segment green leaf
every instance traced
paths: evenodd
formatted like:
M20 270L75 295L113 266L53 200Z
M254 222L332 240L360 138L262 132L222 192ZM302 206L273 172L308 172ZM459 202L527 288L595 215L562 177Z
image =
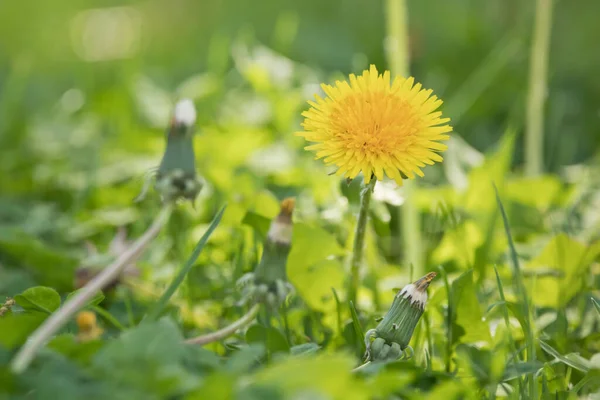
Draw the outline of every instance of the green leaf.
M213 232L219 224L219 223L227 206L224 206L217 214L206 231L197 244L191 256L182 267L177 274L167 289L163 294L157 303L148 314L146 318L149 321L153 321L158 318L166 307L170 299L176 291L178 287L182 284L186 276L193 266Z
M233 373L241 373L246 372L253 366L259 363L266 353L266 349L264 343L255 343L242 347L239 351L235 352L226 362L226 369Z
M187 347L183 342L183 336L174 322L168 319L164 318L156 322L147 322L125 332L117 339L106 344L94 357L92 363L92 370L98 378L111 381L127 387L134 387L140 390L151 393L158 398L168 398L176 396L199 385L198 376L194 377L184 368L186 357Z
M95 340L87 342L79 342L73 334L63 334L55 337L48 343L47 347L61 354L82 366L90 364L93 357L103 345L103 342L99 340Z
M590 361L574 353L563 355L556 350L548 344L540 339L539 342L542 349L547 353L563 363L573 368L583 372L587 372L591 369L591 365Z
M432 255L432 259L435 264L444 264L454 259L461 268L469 268L473 267L477 249L484 244L485 238L483 233L477 224L472 221L465 221L457 226L445 231L444 236L440 244L437 246Z
M520 362L508 365L504 373L503 381L509 381L525 375L537 373L543 366L543 363L536 361L530 362Z
M308 343L306 343L294 346L290 349L291 354L296 355L305 355L317 353L320 348L322 347L317 344L312 342Z
M341 255L345 252L338 243L333 235L319 227L314 227L301 223L294 223L292 245L287 262L287 270L288 278L301 296L312 308L325 312L334 312L336 305L331 291L332 287L339 292L343 290L345 277L344 269L340 262L334 259L327 259L331 256Z
M561 191L561 183L559 179L553 176L550 175L537 177L523 177L509 180L506 184L506 196L511 199L521 204L535 207L540 210L545 210L553 204L559 196Z
M74 276L78 263L76 259L47 246L34 237L22 231L13 229L0 229L0 253L7 256L33 273L40 281L59 290L68 290L72 289Z
M488 326L482 320L482 314L479 301L477 297L473 280L473 270L468 270L452 282L451 287L451 306L453 309L452 313L454 317L453 323L461 327L464 334L461 338L452 336L455 342L459 340L463 343L469 343L481 341L490 342L491 338Z
M559 271L559 276L547 275L539 276L527 283L533 294L532 298L536 305L551 307L564 307L587 283L585 279L587 270L595 259L600 253L600 241L588 244L576 240L563 233L553 236L538 256L525 265L528 271L551 270Z
M42 286L37 286L26 290L20 294L14 297L16 302L27 311L41 311L50 314L60 307L61 301L60 296L57 291L51 288Z
M18 314L13 313L0 317L0 345L8 349L12 349L25 343L28 337L45 319L46 315L40 313L26 314L22 313Z
M355 400L369 398L369 393L363 382L355 379L350 371L355 361L352 357L342 354L328 354L311 357L308 356L289 358L273 363L257 373L252 379L253 385L265 385L279 388L284 394L283 398L299 398L303 394L310 394L308 398L321 398Z
M310 266L316 263L324 260L328 257L334 255L342 255L344 251L333 235L321 228L312 226L302 223L295 223L293 229L292 248L288 258L288 273L292 274L296 271Z
M343 266L341 262L337 260L324 260L303 268L298 268L291 272L288 264L288 277L293 282L294 286L305 302L313 309L326 313L335 312L336 306L336 301L332 289L339 291L343 288L345 278L345 274Z
M84 307L97 306L105 299L105 294L104 296L103 292L99 291L86 303ZM82 288L68 294L66 298L65 302L68 302L72 297L76 296L79 292L83 290L83 288Z
M496 206L496 202L492 183L495 183L498 187L503 188L506 176L509 170L512 158L515 139L515 135L513 131L509 131L502 138L495 153L486 157L484 164L479 167L473 169L469 174L469 186L462 202L464 208L472 212L486 214L493 212Z
M271 220L266 217L251 211L248 211L242 220L242 224L248 225L254 229L259 235L263 241L266 237L270 226Z
M283 352L287 353L290 348L288 343L284 335L280 331L273 327L268 327L258 324L254 324L246 331L246 341L249 343L263 343L268 351L272 354Z

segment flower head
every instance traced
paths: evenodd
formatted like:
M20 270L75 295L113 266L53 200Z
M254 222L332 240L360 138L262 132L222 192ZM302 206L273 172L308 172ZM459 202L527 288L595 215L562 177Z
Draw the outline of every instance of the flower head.
M443 160L439 153L448 147L439 141L449 140L448 132L452 131L448 118L441 118L441 112L435 111L443 102L435 96L431 96L432 90L425 90L411 78L396 77L392 83L389 70L380 75L372 64L361 76L350 75L350 82L337 81L335 86L322 84L326 99L316 96L316 102L309 101L310 109L302 114L305 118L303 125L304 131L296 133L314 144L305 148L316 152L316 159L323 158L326 164L338 166L337 174L353 180L361 171L367 184L373 175L379 180L383 180L384 174L401 184L403 178L413 179L415 175L423 176L422 167Z

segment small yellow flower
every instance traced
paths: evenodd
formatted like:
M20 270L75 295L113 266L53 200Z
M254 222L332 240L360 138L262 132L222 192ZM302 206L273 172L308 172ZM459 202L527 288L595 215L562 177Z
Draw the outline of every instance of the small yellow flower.
M327 96L324 100L316 94L316 102L309 101L311 108L302 114L305 118L303 125L304 131L296 133L308 141L317 143L304 148L316 152L316 159L323 158L326 164L338 166L337 174L353 180L361 171L367 184L373 175L379 180L383 180L384 174L401 184L404 176L412 180L416 175L423 176L422 167L442 161L442 157L437 153L448 149L441 141L449 139L448 132L452 131L452 127L446 124L450 118L441 118L442 112L436 111L443 102L435 96L431 96L432 90L423 90L420 83L414 84L414 78L397 77L391 84L389 70L380 75L372 64L361 76L350 75L350 82L337 81L334 87L323 83L322 87Z
M85 342L98 339L102 335L103 331L97 324L96 316L93 312L89 311L82 311L77 314L76 321L78 327L78 331L77 338L80 342Z

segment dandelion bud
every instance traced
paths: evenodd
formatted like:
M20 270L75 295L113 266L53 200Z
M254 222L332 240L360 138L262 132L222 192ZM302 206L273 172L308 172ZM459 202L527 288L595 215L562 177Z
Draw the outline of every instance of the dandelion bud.
M183 99L177 103L174 110L173 125L182 126L187 128L192 127L196 120L196 112L195 107L193 103L190 99Z
M293 230L292 215L295 204L295 199L291 198L286 198L281 203L281 209L279 214L271 223L265 242L261 260L255 271L255 279L257 283L261 283L273 286L277 280L287 281L286 266L287 258L291 248L292 230Z
M167 134L167 146L157 174L156 188L161 194L164 200L171 201L181 198L194 200L200 191L202 186L196 174L195 163L195 156L193 146L193 125L196 119L196 113L193 102L187 98L178 102L175 107L173 116Z
M367 350L367 357L371 360L386 360L396 359L400 356L400 352L407 348L416 326L423 312L428 298L427 289L430 283L437 274L434 272L430 272L419 280L404 287L395 297L390 309L376 328L367 332L366 338ZM371 337L376 337L373 342L370 341Z
M87 311L79 312L76 318L76 322L78 327L78 331L77 338L80 342L84 342L97 339L102 335L102 329L98 327L97 323L96 316L93 312Z

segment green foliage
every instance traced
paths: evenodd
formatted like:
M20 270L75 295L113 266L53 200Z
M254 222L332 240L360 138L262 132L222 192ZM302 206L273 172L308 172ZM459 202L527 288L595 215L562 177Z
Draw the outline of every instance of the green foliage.
M60 306L61 302L60 295L54 289L41 286L30 288L15 297L15 301L26 311L39 311L50 314Z
M526 177L522 175L524 114L532 2L409 1L411 73L440 96L455 129L443 164L425 168L414 194L422 223L426 268L440 273L429 289L429 301L410 341L413 357L364 365L364 335L390 307L397 290L411 281L411 266L402 263L404 252L401 228L402 188L372 199L357 304L349 303L345 290L361 181L342 182L302 149L306 144L292 133L300 129L301 114L321 82L331 83L347 72L358 72L370 62L384 70L383 2L309 0L302 2L248 1L198 2L184 0L176 7L163 7L153 2L115 6L62 0L40 3L36 13L26 12L18 2L3 2L0 10L0 219L0 398L121 399L415 399L578 398L600 391L600 226L598 146L598 52L593 52L598 1L556 2L545 124L545 176ZM159 166L172 104L187 96L197 105L198 119L193 140L196 169L205 183L194 204L178 204L175 218L113 286L99 293L81 308L96 313L101 335L86 341L74 315L46 344L23 375L10 373L9 362L37 328L76 294L75 270L93 259L116 259L115 229L126 226L128 241L140 237L162 207L153 189L142 202L134 203L146 173ZM295 290L278 309L263 310L249 323L228 336L202 346L185 344L185 340L229 326L246 314L236 282L259 263L271 219L277 214L281 198L297 197L292 243L286 273Z

